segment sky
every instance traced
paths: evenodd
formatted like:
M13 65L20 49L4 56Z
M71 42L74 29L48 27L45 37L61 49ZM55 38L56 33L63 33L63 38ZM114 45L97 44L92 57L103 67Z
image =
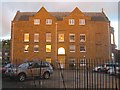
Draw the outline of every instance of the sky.
M119 0L114 0L114 3L113 0L111 0L104 2L104 0L96 0L101 2L92 1L91 3L89 0L61 0L61 2L60 2L57 0L49 0L49 3L48 0L42 0L39 2L35 0L31 0L27 1L29 0L23 1L25 0L20 0L20 1L18 0L18 2L14 0L11 0L11 2L8 0L4 0L4 1L2 0L0 3L0 13L1 11L0 18L0 22L1 20L0 25L0 39L10 39L11 37L11 22L15 16L17 11L20 10L22 12L36 12L43 6L48 10L46 11L53 12L71 12L76 7L78 7L81 11L86 12L101 12L103 7L104 12L107 16L111 22L111 26L114 27L115 33L115 42L118 47L118 3L117 1ZM119 48L120 50L120 45Z

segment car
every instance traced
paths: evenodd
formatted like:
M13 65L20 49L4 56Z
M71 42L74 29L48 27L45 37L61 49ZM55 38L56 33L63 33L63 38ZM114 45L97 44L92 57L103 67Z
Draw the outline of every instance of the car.
M116 62L112 62L108 63L105 63L104 66L104 70L107 74L108 72L108 70L112 68L113 69L114 68L118 69L120 67L120 63Z
M99 65L93 68L94 73L95 72L103 72L104 70L104 65Z
M120 74L119 70L120 72L120 68L116 67L118 68L111 67L113 68L111 68L106 72L110 75L116 75Z
M51 65L50 64L50 63L43 61L36 61L38 62L34 61L29 61L31 62L26 62L21 64L16 68L12 68L7 70L6 73L7 77L8 75L10 79L16 77L19 81L23 82L21 81L25 81L26 78L33 77L41 77L45 79L49 79L51 74L53 73L53 69Z
M15 65L11 63L7 63L7 64L2 66L0 70L1 70L2 74L2 77L5 77L6 76L5 73L7 70L8 69L14 67Z

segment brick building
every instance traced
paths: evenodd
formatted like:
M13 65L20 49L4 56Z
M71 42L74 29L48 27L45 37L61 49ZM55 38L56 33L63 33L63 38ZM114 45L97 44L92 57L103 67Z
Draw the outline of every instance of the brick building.
M43 7L37 12L23 12L17 11L16 15L13 21L12 20L11 33L11 62L16 63L21 63L28 60L44 60L49 62L55 65L56 61L59 61L62 67L69 67L70 64L75 63L86 63L88 58L89 59L96 59L107 60L112 58L111 39L110 22L109 20L103 11L101 12L81 12L77 7L71 12L49 12ZM112 45L114 44L114 33L112 32L113 36L113 40Z

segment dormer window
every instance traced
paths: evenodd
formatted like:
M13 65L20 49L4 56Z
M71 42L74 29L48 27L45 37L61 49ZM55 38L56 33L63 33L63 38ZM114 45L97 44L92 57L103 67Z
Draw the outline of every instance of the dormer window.
M40 23L40 19L34 19L34 25L39 25Z
M85 19L79 19L79 25L85 25Z
M75 20L73 19L69 19L69 25L75 25Z
M51 25L52 23L52 19L46 19L46 25Z

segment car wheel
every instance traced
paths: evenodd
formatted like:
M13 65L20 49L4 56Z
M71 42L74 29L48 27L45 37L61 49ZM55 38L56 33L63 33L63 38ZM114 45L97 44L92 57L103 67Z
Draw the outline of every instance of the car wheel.
M18 80L22 82L25 81L26 77L26 75L22 73L18 75Z
M50 73L49 72L45 72L43 76L45 80L46 79L49 79L50 77Z

